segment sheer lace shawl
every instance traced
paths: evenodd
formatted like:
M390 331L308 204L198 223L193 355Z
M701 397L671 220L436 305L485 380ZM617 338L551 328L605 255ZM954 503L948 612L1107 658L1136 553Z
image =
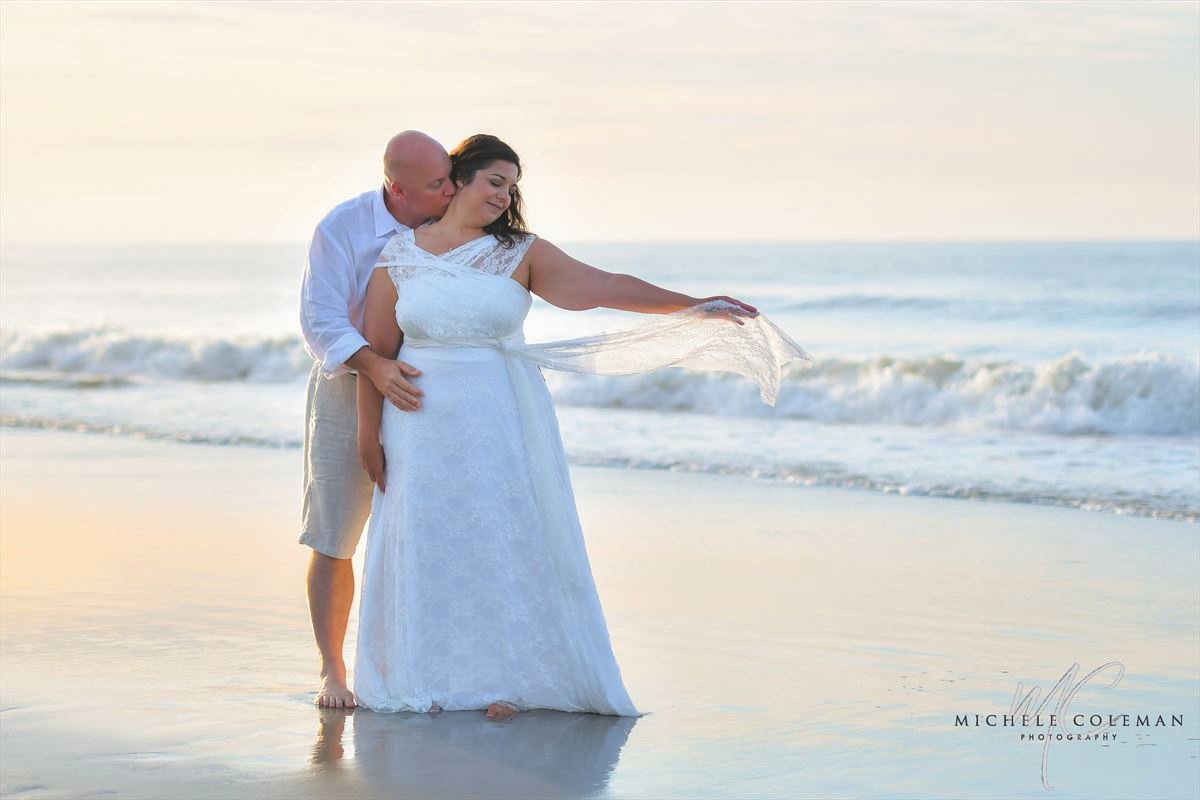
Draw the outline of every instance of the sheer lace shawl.
M507 346L517 354L544 366L561 371L616 375L632 374L670 366L706 371L732 372L751 379L758 385L762 402L774 407L780 388L784 369L789 362L799 359L813 361L812 357L787 334L763 315L737 317L743 324L739 325L728 317L740 308L724 300L711 300L655 319L630 329L567 340Z

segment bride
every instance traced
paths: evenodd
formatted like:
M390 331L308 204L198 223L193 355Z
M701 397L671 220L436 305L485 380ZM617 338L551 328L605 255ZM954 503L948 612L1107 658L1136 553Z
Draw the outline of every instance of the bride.
M401 358L420 370L423 396L405 412L386 402L370 381L358 381L360 458L375 485L360 597L355 683L359 705L381 712L487 709L487 717L500 719L535 708L639 717L623 683L588 560L553 405L538 367L622 375L672 365L737 372L757 380L763 400L773 405L785 363L810 356L751 306L728 297L695 298L583 264L524 229L518 154L496 137L477 134L450 153L457 192L441 220L396 235L383 249L367 290L364 335L377 353ZM658 315L655 321L626 331L546 344L526 344L521 330L533 293L564 309L613 308Z

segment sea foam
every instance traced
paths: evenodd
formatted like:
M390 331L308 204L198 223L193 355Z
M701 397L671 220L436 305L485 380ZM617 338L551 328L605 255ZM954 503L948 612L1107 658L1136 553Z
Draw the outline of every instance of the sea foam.
M893 424L974 429L989 428L1069 435L1193 436L1200 432L1200 362L1154 351L1090 361L1074 350L1053 361L1035 362L957 358L952 355L908 359L886 355L818 359L814 365L790 366L776 408L763 407L752 384L737 376L672 369L621 377L544 373L558 402L582 407L691 412L726 417L773 416L838 424ZM140 380L277 383L303 380L313 362L296 336L192 339L130 334L108 329L90 329L45 333L0 332L0 379L52 387L86 389Z

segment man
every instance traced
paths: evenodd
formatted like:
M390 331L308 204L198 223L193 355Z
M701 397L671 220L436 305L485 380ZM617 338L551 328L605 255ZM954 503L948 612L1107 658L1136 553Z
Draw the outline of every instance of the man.
M331 708L351 707L356 703L347 683L343 645L353 598L354 580L351 560L370 512L373 484L360 464L357 445L357 378L364 375L400 410L418 409L422 393L410 380L421 373L406 363L372 351L362 333L366 288L380 252L392 235L443 215L454 193L448 154L438 142L418 131L405 131L390 139L384 153L384 186L337 205L318 225L312 238L302 285L300 322L307 349L316 361L309 378L304 441L304 471L301 543L313 548L307 576L307 590L314 633L321 658L320 687L315 704Z

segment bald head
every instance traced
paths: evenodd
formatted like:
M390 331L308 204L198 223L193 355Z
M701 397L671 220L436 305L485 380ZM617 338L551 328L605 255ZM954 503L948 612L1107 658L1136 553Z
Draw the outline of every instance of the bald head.
M424 221L442 216L454 194L454 186L450 180L451 160L444 147L427 134L412 130L399 133L388 141L383 158L386 183L385 203L394 217L405 224L414 227Z
M387 144L383 158L385 175L389 182L411 183L418 179L432 166L440 166L448 157L445 148L433 138L419 131L409 130L393 136Z

